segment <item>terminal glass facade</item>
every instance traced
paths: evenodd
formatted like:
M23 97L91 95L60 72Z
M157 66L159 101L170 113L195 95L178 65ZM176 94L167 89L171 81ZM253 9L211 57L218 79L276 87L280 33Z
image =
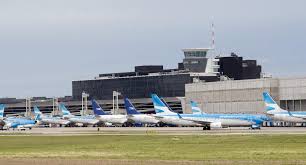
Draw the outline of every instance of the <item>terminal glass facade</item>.
M81 95L83 91L90 94L90 97L101 100L105 100L112 99L113 95L113 91L118 91L124 96L132 99L135 98L149 98L152 93L155 93L163 97L176 97L185 96L185 84L193 82L190 74L175 74L171 75L144 76L124 78L103 79L80 81L73 81L72 85L73 89L73 97L76 101L81 99Z

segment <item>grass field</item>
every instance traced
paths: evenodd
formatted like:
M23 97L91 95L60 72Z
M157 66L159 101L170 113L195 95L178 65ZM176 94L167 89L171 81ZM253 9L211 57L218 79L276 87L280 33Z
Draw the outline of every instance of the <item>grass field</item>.
M29 159L44 159L83 160L100 160L104 159L111 160L134 160L143 161L147 160L158 161L162 160L171 161L178 161L182 160L193 161L204 161L249 162L286 162L290 164L294 162L306 163L306 135L233 135L219 136L215 135L201 136L166 136L144 135L122 136L118 135L114 136L100 136L95 136L4 136L0 137L0 149L1 158L10 160L16 158Z

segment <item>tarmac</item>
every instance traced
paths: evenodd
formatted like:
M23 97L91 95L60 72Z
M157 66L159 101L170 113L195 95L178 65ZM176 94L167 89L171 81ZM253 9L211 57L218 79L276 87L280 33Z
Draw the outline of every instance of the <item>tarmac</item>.
M306 127L263 127L258 130L253 130L246 127L221 128L217 129L207 130L203 131L201 127L70 127L64 127L58 128L33 128L29 131L28 129L24 131L16 130L11 129L9 130L0 131L0 136L22 136L33 135L44 136L42 135L51 136L64 136L69 135L67 136L88 135L237 135L242 134L240 135L249 134L306 134Z

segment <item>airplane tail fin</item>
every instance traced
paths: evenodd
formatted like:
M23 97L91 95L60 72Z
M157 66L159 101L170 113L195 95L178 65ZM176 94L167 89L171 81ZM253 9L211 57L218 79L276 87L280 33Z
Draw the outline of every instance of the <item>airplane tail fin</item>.
M3 118L4 116L5 105L4 104L0 104L0 118Z
M278 111L287 111L282 109L279 106L273 99L268 92L264 92L263 94L263 98L265 103L266 109L265 108L266 113L272 113Z
M65 116L69 116L72 114L70 112L63 103L60 103L59 106L60 111L62 111L63 115Z
M34 113L36 114L40 114L41 116L42 113L37 106L34 106Z
M177 113L171 111L166 105L156 94L153 94L151 95L154 107L156 114L166 115L170 115L170 114L172 115Z
M37 106L34 106L34 113L38 121L40 118L43 114L42 113Z
M91 100L92 104L92 107L95 115L106 115L106 114L102 108L97 102L96 100Z
M132 104L128 98L124 98L125 108L127 112L128 115L139 114L140 114L136 109L133 104Z
M163 98L160 98L161 101L167 106L170 111L174 111L172 109L168 104Z
M202 113L204 112L200 109L195 101L191 101L191 105L192 113L195 114L204 114L206 113Z
M40 120L41 120L41 114L35 114L35 119L34 119L36 122Z

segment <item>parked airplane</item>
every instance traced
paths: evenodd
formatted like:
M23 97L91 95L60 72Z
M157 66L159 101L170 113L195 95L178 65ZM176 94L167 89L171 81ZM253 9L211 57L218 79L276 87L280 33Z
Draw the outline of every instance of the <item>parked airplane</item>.
M208 114L203 112L198 106L196 102L192 101L191 102L191 107L193 114L198 115L196 114L200 114L203 117L210 117L220 119L218 120L222 121L222 124L230 127L249 126L253 129L259 129L261 125L264 121L271 121L271 118L270 118L265 115L247 114ZM230 119L235 119L233 120L228 120ZM195 119L198 120L200 119Z
M177 113L170 111L168 107L161 101L157 95L153 94L152 97L154 107L160 121L170 124L178 125L193 126L191 125L199 126L203 126L203 130L210 130L211 128L234 127L245 126L249 126L253 129L259 128L263 121L270 120L265 115L261 115L239 114L206 114L202 112L195 102L192 102L192 108L194 114L183 114L177 115Z
M94 113L96 115L97 119L105 123L105 124L110 123L117 125L120 125L125 126L127 124L128 120L127 115L112 115L106 114L100 105L94 100L91 100Z
M59 108L63 114L63 118L69 120L70 122L75 124L80 123L86 125L94 125L99 123L99 121L94 115L78 116L72 115L68 109L66 108L64 104L60 103L59 106Z
M297 111L291 112L287 110L285 110L279 107L279 106L273 99L270 95L269 93L265 92L263 94L263 98L265 103L266 109L265 113L270 116L275 120L280 121L292 122L297 123L302 123L306 122L306 112L304 111Z
M164 123L173 125L190 126L201 126L203 125L196 122L186 120L182 120L177 114L177 113L170 111L169 107L155 94L153 94L151 95L154 107L156 114L154 117L160 121Z
M41 124L52 124L67 125L71 122L70 121L63 119L59 117L55 117L49 116L42 114L42 113L37 106L34 106L34 111L35 115L38 115L38 123Z
M136 109L133 104L132 104L128 98L125 98L124 100L125 104L125 108L127 112L128 116L127 116L130 121L131 119L134 123L149 124L158 124L160 121L156 119L153 115L143 114L142 114L136 110Z
M3 129L5 127L9 129L10 128L16 129L15 128L19 129L23 129L27 128L31 129L35 126L36 122L35 120L27 119L29 118L17 117L10 117L4 118L4 115L5 105L1 104L0 107L0 115L1 125Z

